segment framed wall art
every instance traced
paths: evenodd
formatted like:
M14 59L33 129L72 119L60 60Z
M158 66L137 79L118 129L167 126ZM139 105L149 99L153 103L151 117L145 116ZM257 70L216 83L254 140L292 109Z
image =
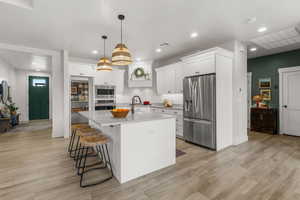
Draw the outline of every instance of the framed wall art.
M262 78L264 79L259 79L259 88L261 89L263 89L266 88L264 89L271 88L271 78Z
M261 91L260 89L260 94L263 98L263 100L267 101L271 101L272 97L271 99L271 93L272 93L271 89L262 89Z

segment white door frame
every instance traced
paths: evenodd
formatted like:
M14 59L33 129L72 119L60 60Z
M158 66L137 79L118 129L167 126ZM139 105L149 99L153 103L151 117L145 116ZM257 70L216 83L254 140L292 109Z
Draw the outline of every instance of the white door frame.
M51 69L52 91L52 136L53 138L58 137L68 137L70 130L70 125L68 120L70 116L67 111L69 107L67 106L68 104L67 98L65 97L64 92L66 88L69 88L69 85L65 85L64 78L68 77L68 52L64 50L55 51L51 50L41 49L19 45L8 44L4 43L0 43L0 49L2 49L20 52L31 53L36 55L49 56L51 59L52 67Z
M283 116L282 112L283 104L283 77L284 73L291 72L295 72L300 71L300 66L296 66L294 67L282 68L278 69L279 75L279 117L280 125L279 123L280 134L283 134L283 128L282 130L283 124Z
M251 127L251 114L252 98L252 72L247 72L247 99L248 103L247 101L248 115L248 119L247 121L248 125L248 129L252 128ZM249 80L250 78L250 89L248 86ZM250 106L249 104L250 101Z

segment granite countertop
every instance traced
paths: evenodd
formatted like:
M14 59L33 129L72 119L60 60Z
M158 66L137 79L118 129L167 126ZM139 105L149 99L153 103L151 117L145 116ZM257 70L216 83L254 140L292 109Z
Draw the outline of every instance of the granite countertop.
M93 121L97 124L101 126L108 126L119 125L127 123L134 123L146 121L152 121L166 119L175 118L174 116L150 112L136 112L133 116L131 112L129 112L126 118L114 118L110 112L111 111L84 111L78 113L80 114L88 119Z

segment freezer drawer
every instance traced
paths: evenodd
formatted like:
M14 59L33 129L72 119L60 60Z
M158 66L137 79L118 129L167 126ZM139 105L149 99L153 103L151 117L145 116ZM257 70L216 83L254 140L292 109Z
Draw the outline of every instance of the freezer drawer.
M189 119L185 118L184 120L183 129L184 139L189 142L213 149L216 149L216 139L215 122L212 121L198 120Z

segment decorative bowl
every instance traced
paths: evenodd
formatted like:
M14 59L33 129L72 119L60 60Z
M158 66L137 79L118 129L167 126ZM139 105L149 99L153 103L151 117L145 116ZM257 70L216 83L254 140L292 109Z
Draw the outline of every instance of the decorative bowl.
M114 109L112 110L111 111L111 112L114 118L126 118L129 112L129 109Z

